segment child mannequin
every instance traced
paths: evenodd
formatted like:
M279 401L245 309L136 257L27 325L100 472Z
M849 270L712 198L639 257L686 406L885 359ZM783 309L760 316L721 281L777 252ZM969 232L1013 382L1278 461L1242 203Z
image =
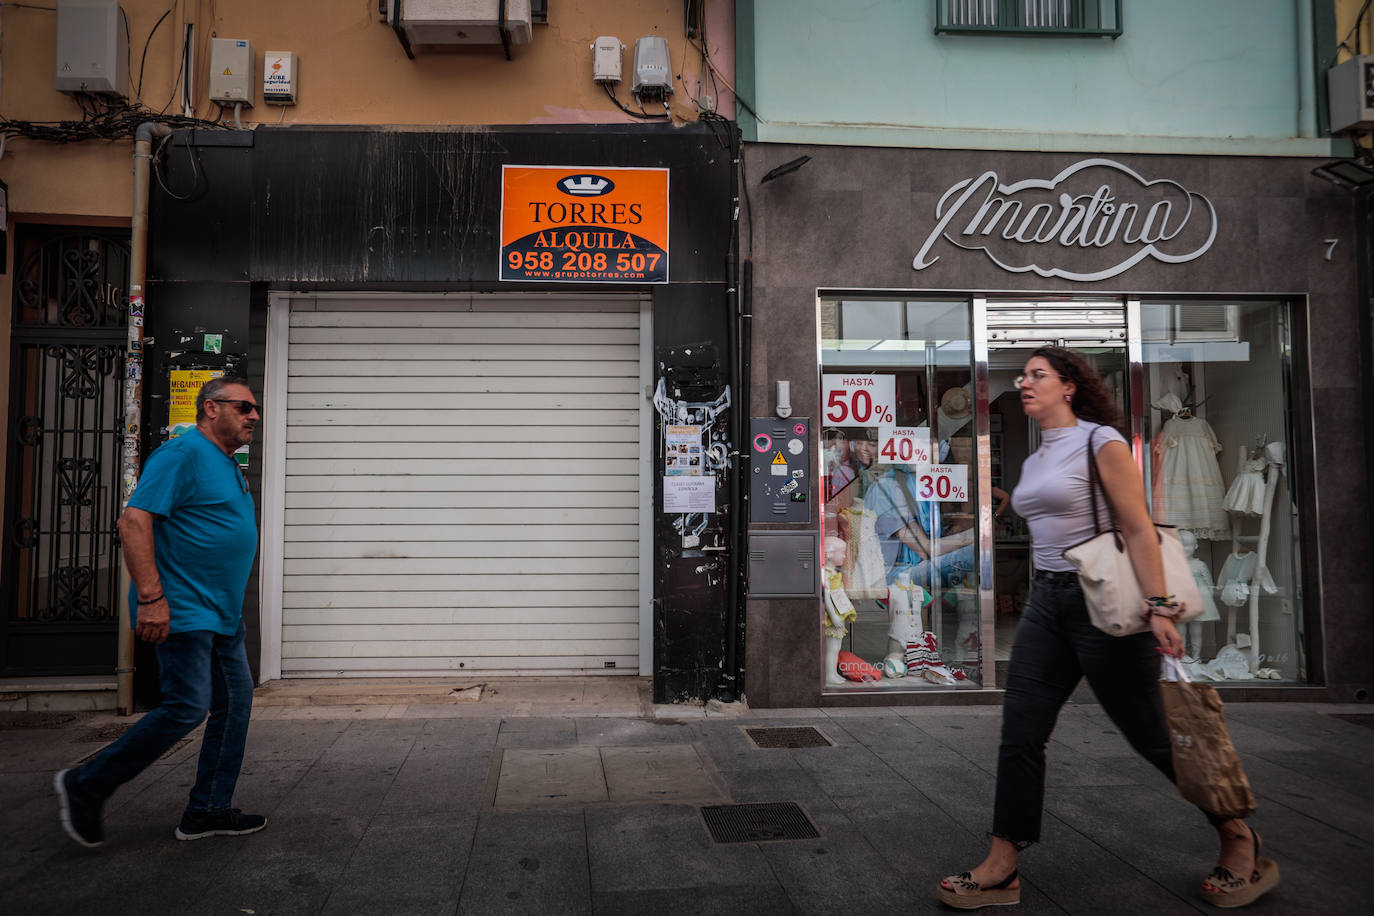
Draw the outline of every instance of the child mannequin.
M1192 531L1184 530L1179 532L1180 541L1202 598L1204 611L1202 615L1185 625L1185 647L1188 660L1197 660L1202 652L1203 623L1220 620L1220 615L1214 600L1215 586L1212 575L1205 562L1193 556L1198 542L1196 536Z
M922 610L930 600L924 588L911 582L911 570L905 567L896 576L889 589L889 603L890 625L888 635L889 652L885 658L884 670L894 670L905 673L904 657L907 647L920 642L923 631Z
M842 686L847 682L838 672L838 657L844 637L847 633L847 625L858 616L843 587L843 568L845 564L846 542L838 537L827 537L825 543L825 567L823 571L823 607L822 623L825 636L825 650L823 658L824 681L827 686Z

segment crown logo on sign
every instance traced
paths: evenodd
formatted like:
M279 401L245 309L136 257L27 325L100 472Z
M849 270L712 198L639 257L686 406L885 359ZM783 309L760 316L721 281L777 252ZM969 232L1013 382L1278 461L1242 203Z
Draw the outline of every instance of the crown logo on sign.
M562 190L570 194L584 196L595 196L605 193L611 183L607 179L592 175L584 175L565 178L559 183Z

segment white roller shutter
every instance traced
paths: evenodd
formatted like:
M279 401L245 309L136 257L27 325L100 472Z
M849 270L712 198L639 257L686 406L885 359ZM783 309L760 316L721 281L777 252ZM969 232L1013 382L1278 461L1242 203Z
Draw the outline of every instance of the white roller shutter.
M292 303L287 356L285 483L283 521L281 668L283 676L349 676L483 672L507 674L637 672L640 658L640 324L639 300L589 303L587 299L522 301L467 296L456 300L306 299Z

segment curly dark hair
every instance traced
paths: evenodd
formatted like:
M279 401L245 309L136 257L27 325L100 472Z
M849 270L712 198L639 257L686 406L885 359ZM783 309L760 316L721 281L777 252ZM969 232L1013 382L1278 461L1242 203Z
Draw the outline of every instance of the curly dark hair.
M1100 375L1079 352L1056 346L1044 346L1033 351L1030 358L1040 357L1045 359L1065 381L1073 382L1076 387L1070 406L1077 417L1112 427L1119 427L1121 419L1120 413Z

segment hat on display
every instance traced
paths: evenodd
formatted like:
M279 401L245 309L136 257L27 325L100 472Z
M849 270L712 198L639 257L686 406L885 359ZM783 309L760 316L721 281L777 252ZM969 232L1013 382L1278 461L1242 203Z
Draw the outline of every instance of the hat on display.
M940 403L940 412L950 419L961 419L970 415L972 408L972 399L968 391L962 387L952 387L943 393Z

